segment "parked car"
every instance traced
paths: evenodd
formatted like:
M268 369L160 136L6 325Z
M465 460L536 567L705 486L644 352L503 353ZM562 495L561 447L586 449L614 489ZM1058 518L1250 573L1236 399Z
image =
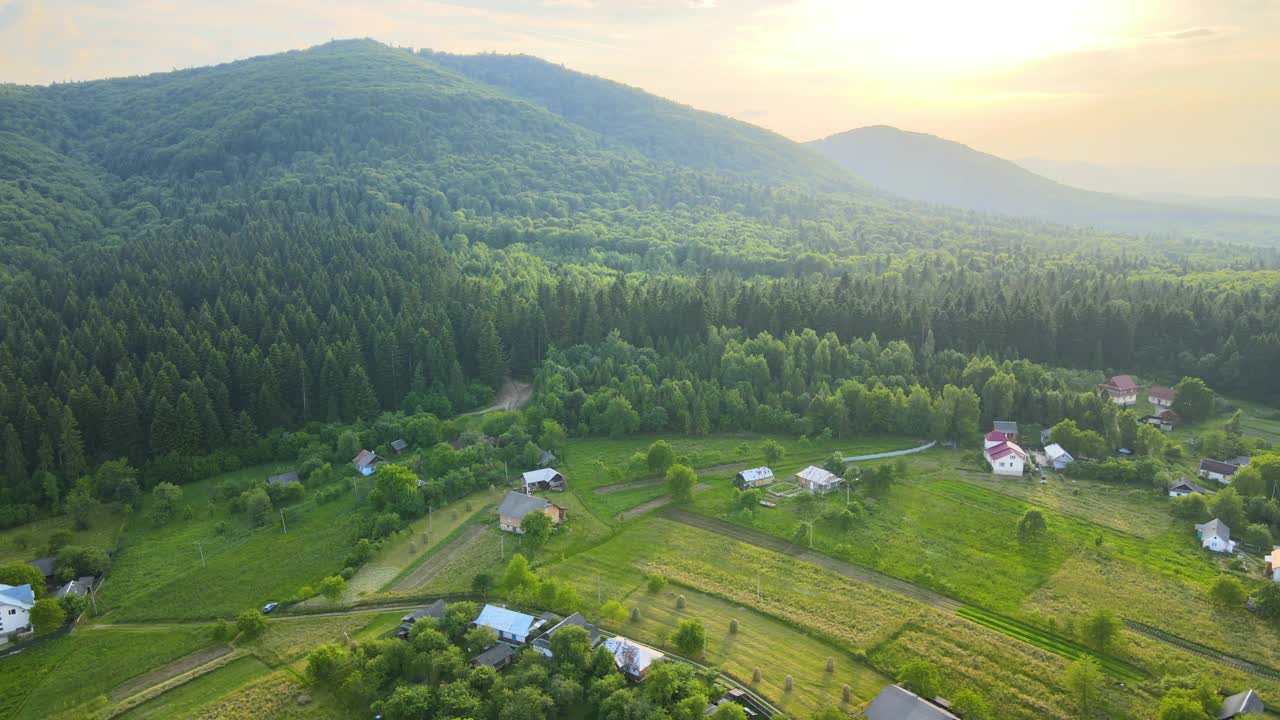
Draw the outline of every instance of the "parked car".
M263 614L269 614L273 611L279 606L279 602L269 602L263 606L261 610Z

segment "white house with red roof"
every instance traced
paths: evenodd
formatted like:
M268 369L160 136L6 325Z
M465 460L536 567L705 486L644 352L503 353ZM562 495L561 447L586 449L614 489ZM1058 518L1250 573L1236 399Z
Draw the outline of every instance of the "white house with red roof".
M1124 406L1128 406L1136 404L1138 392L1138 387L1135 381L1128 375L1115 376L1098 386L1100 391L1104 393L1112 402Z
M994 430L984 435L984 450L1010 441L1010 438L1004 433L998 430Z
M1176 393L1172 388L1161 386L1152 386L1148 391L1148 402L1154 407L1167 409L1172 407L1176 398Z
M1000 434L993 431L986 436L984 455L994 474L1009 476L1019 476L1023 474L1028 454L1017 444L1007 440L992 444L992 435Z

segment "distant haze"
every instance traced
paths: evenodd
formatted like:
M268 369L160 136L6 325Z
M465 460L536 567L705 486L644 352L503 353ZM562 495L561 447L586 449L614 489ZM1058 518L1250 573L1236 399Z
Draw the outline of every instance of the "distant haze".
M1037 173L1066 184L1097 191L1133 195L1184 195L1210 198L1261 197L1280 199L1280 165L1247 165L1193 168L1189 167L1147 167L1064 161L1033 157L1016 160L1018 164Z
M968 0L462 0L383 0L373 3L308 0L227 0L220 2L115 3L98 0L0 0L0 81L44 84L192 67L316 44L337 37L370 37L394 44L456 52L527 53L775 130L796 140L811 140L853 128L882 124L936 134L1006 158L1035 158L1146 168L1180 178L1166 190L1206 194L1277 194L1275 174L1239 174L1241 166L1280 167L1280 81L1280 3L1273 0ZM1136 191L1144 182L1107 187L1075 180L1102 189Z

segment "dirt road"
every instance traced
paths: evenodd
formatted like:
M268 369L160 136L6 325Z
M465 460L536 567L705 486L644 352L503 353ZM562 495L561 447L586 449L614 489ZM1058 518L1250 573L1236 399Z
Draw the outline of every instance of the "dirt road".
M421 564L412 572L395 585L392 590L401 591L413 590L424 585L429 581L451 560L457 555L466 550L471 544L478 542L489 526L482 524L475 524L468 528L452 541Z

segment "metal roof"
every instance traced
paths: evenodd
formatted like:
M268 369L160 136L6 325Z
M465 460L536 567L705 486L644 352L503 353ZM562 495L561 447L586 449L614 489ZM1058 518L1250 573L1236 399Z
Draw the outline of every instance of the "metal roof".
M1216 536L1225 541L1229 541L1231 536L1231 532L1229 527L1219 519L1215 518L1206 523L1200 524L1196 524L1195 528L1205 536Z
M297 483L300 481L297 473L293 471L271 476L268 479L268 484L275 485L287 485Z
M1075 459L1060 445L1056 443L1045 446L1044 450L1047 457L1052 461L1064 458L1069 459Z
M657 650L641 645L621 636L606 639L603 644L614 656L615 662L621 671L628 674L640 675L653 663L662 659L665 655Z
M1016 421L1007 421L997 420L993 422L993 430L1004 433L1007 435L1014 435L1018 434L1018 425Z
M770 468L762 466L741 471L738 475L742 477L745 482L756 482L767 479L773 478L773 473Z
M1225 698L1221 709L1217 716L1218 720L1228 720L1242 714L1260 714L1265 712L1265 707L1254 691L1251 689Z
M500 633L504 633L512 637L521 638L527 637L531 631L543 622L538 618L497 606L485 605L478 618L474 621L475 625L488 627Z
M551 504L545 499L515 491L509 491L504 498L498 510L498 515L519 519L532 512L543 510Z
M30 584L26 584L19 586L12 586L5 584L0 584L0 605L9 605L24 609L29 610L33 607L35 600L34 592Z
M470 659L472 663L478 665L496 668L506 663L516 652L513 648L506 644L499 643Z
M527 471L522 474L523 481L525 485L542 482L551 483L559 473L554 468L541 468L536 470Z
M869 720L959 720L956 716L943 708L897 685L889 685L882 690L864 712L864 716Z
M821 485L825 485L840 482L841 478L826 470L816 466L810 465L795 475L814 484Z

